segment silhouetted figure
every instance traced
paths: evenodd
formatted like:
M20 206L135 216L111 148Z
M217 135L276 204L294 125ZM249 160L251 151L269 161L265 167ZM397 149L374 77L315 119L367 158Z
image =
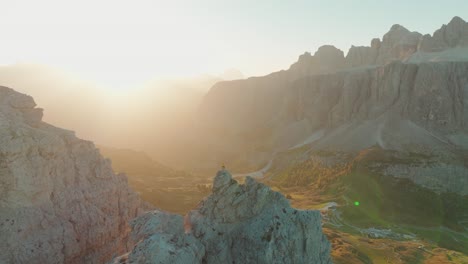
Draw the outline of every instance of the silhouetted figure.
M222 174L226 171L226 167L223 163L221 167L221 168L222 169L217 172L217 176Z

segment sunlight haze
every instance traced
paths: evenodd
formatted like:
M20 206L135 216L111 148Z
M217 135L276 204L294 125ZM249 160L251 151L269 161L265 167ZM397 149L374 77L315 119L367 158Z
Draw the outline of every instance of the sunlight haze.
M129 88L141 84L149 79L163 77L193 76L206 73L216 75L229 68L237 68L247 76L262 75L288 67L304 51L314 52L321 45L332 44L346 52L351 45L369 45L369 36L381 37L396 21L408 28L423 33L432 33L434 29L446 22L460 10L468 10L468 3L464 1L446 1L443 9L437 1L386 1L377 3L373 1L292 1L216 1L212 0L194 1L164 1L158 0L120 1L102 0L98 1L19 0L15 1L1 1L2 14L0 21L2 36L2 49L0 53L0 65L23 63L44 64L62 69L103 86L115 88Z
M25 264L180 264L263 263L282 264L435 263L468 264L468 0L189 0L0 0L0 263Z

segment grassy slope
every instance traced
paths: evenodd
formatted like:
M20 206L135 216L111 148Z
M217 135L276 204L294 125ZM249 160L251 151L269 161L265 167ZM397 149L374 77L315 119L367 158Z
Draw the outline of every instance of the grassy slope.
M417 186L406 180L398 180L386 178L368 169L371 163L383 159L376 153L368 153L353 162L349 162L349 157L340 153L318 152L312 154L328 161L332 158L331 166L319 165L321 159L310 160L303 155L305 148L287 153L276 160L272 169L273 173L267 183L290 198L292 205L297 208L306 209L319 209L331 201L338 202L344 220L350 224L360 227L378 227L395 229L399 232L417 234L419 241L369 238L346 226L338 227L325 223L324 230L333 246L332 255L335 263L468 263L468 258L465 251L468 247L467 240L458 231L462 226L458 223L458 219L465 219L468 205L467 197L462 197L451 194L439 195ZM113 168L117 171L127 173L130 185L141 194L143 198L161 209L183 214L195 206L207 194L208 190L198 189L196 185L209 183L211 179L197 177L187 173L176 171L155 162L143 153L130 151L100 148L103 155L113 160ZM414 162L425 157L412 155L411 160L407 158L399 161L393 160L389 162ZM453 229L439 229L434 227L444 225ZM353 201L360 201L360 206L354 206ZM450 248L458 251L446 250Z
M141 195L143 199L158 208L167 211L181 214L185 214L188 210L192 209L209 193L210 189L204 187L211 183L211 179L208 179L185 172L172 169L154 161L150 157L144 153L131 150L109 148L100 146L99 148L103 156L112 160L113 171L126 173L130 186Z
M316 152L312 154L315 158L292 163L282 169L278 167L267 183L289 196L294 206L306 209L321 208L328 201L338 202L342 218L350 225L362 228L373 227L391 229L404 234L415 234L425 248L431 248L428 252L421 250L410 241L385 239L385 245L391 245L388 250L375 248L371 244L381 242L383 239L370 239L350 228L327 225L328 235L333 233L335 237L334 248L334 258L336 263L351 263L350 256L362 263L384 263L396 254L399 260L405 263L468 263L468 235L466 223L460 222L468 220L468 197L449 193L437 194L425 188L417 186L408 180L384 176L370 168L376 163L397 162L411 165L429 157L418 154L412 154L396 158L383 153L375 149L362 153L347 162L321 166L315 162L318 156L322 158L333 156L328 151L324 154ZM359 242L359 239L369 239L369 243ZM347 250L343 250L346 241L350 245ZM324 178L334 178L324 183ZM354 201L359 201L359 206L354 205ZM452 249L463 253L455 253ZM401 252L396 252L399 247ZM289 181L293 179L293 184Z

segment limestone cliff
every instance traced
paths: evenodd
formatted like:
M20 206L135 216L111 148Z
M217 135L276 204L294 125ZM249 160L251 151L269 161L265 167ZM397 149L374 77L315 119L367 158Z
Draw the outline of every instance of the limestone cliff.
M41 121L42 109L35 108L35 101L29 96L18 93L9 88L0 86L0 263L103 263L128 250L129 242L129 229L128 222L139 214L141 204L138 196L128 188L126 176L113 174L109 161L103 158L92 142L79 139L72 132L54 127Z
M464 158L468 149L468 53L466 42L468 23L456 16L450 23L434 33L430 38L443 44L442 52L423 48L428 46L421 34L410 31L399 25L394 25L382 40L373 39L370 47L352 47L343 63L330 47L320 50L327 50L328 58L339 63L325 64L327 71L320 71L316 65L317 55L303 54L290 69L266 76L216 84L208 93L200 109L200 123L208 128L211 138L222 138L221 142L237 142L243 149L229 148L240 157L248 153L252 156L260 149L271 154L307 144L316 149L332 149L340 151L357 151L374 146L379 146L386 150L417 152L435 156L437 161L419 168L389 168L386 173L398 177L402 174L420 184L435 190L456 191L463 194L468 193L468 189L463 187L468 181L468 169ZM257 163L259 167L269 161L265 159Z
M321 217L319 211L302 211L291 208L288 200L279 193L273 191L268 187L248 177L245 184L238 184L227 171L219 171L214 181L212 195L202 201L197 209L189 213L185 220L180 216L157 211L151 212L135 220L132 224L133 230L132 234L139 242L129 254L116 260L115 263L214 263L266 263L331 263L330 252L330 244L322 232L321 223Z
M450 48L454 48L458 46L468 46L468 23L459 17L454 17L447 25L443 25L440 29L436 30L432 36L428 34L423 36L419 44L419 50L426 52L435 52Z
M271 93L265 86L251 86L249 93L257 95L253 97L242 96L244 89L229 89L227 85L216 95L216 104L210 104L211 98L207 98L205 107L212 110L208 116L213 117L213 123L239 133L260 127L273 129L272 139L280 148L295 145L306 136L319 129L330 129L354 121L377 120L386 117L401 120L409 120L432 132L437 132L447 136L467 133L468 111L466 100L468 93L468 62L445 62L414 64L396 62L378 67L321 75L312 75L298 79ZM299 123L304 123L303 134L283 133ZM234 92L237 96L225 96ZM466 145L463 140L456 144ZM239 109L234 105L244 105ZM265 137L259 140L269 140Z
M310 53L304 53L288 70L276 72L266 76L228 82L216 83L205 97L199 111L200 122L203 127L216 138L216 132L235 137L241 137L250 131L264 131L259 137L264 139L273 131L301 136L297 130L309 130L305 134L315 129L314 125L298 123L293 131L286 129L277 122L290 114L291 108L282 107L286 102L286 98L291 89L306 79L314 79L312 86L322 86L321 92L335 93L335 86L344 80L364 83L370 79L364 77L371 72L383 72L379 76L388 78L385 65L394 62L408 62L417 64L431 62L442 62L468 60L468 49L465 55L461 55L466 49L450 51L455 48L468 47L468 23L456 16L452 21L435 32L433 36L428 35L423 37L419 32L412 32L400 25L393 25L388 33L384 35L382 41L376 38L372 40L370 47L351 47L345 59L342 51L328 45L319 48L313 57ZM449 81L450 65L442 63L436 66L424 66L424 68L436 67L441 69L446 75L436 84L443 87L445 79ZM335 94L328 99L332 101L319 102L320 105L331 103L338 96ZM442 43L440 48L431 48L429 42ZM330 79L329 83L319 84L321 79ZM435 94L426 92L425 98ZM443 51L443 54L428 51ZM303 99L314 100L315 96ZM380 70L370 70L380 66ZM444 65L448 65L447 69L443 69ZM300 103L296 107L304 107ZM424 77L422 73L417 78ZM292 142L282 142L286 145ZM379 88L384 92L385 88ZM324 91L326 89L334 91Z

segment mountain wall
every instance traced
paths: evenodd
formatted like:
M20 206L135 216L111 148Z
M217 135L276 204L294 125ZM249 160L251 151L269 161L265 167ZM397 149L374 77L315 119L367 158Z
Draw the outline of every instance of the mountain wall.
M322 143L324 147L331 145L349 149L357 149L378 143L386 148L399 148L410 143L429 145L436 141L440 144L452 144L463 148L467 147L468 90L467 86L468 46L466 42L468 26L461 18L455 17L452 21L435 32L430 38L409 30L399 25L394 25L382 40L372 39L370 47L352 47L345 58L342 52L330 46L323 46L313 57L308 53L300 56L298 61L287 70L278 72L262 77L257 77L231 82L221 82L215 85L206 96L199 110L199 122L211 136L221 142L247 142L260 142L271 153L293 147L319 135L335 133L344 134L338 128L346 131L346 136L336 142ZM397 129L403 140L389 139ZM356 141L344 141L359 135L363 138ZM368 124L359 132L353 128ZM238 152L249 152L248 147ZM442 48L428 48L432 45ZM344 128L351 125L353 129Z
M126 176L122 174L117 175L112 172L110 161L103 158L92 142L78 139L73 132L54 127L42 121L42 109L37 108L33 98L6 87L0 87L0 259L2 263L103 263L128 250L131 245L128 222L142 212L142 205L138 196L128 186Z

